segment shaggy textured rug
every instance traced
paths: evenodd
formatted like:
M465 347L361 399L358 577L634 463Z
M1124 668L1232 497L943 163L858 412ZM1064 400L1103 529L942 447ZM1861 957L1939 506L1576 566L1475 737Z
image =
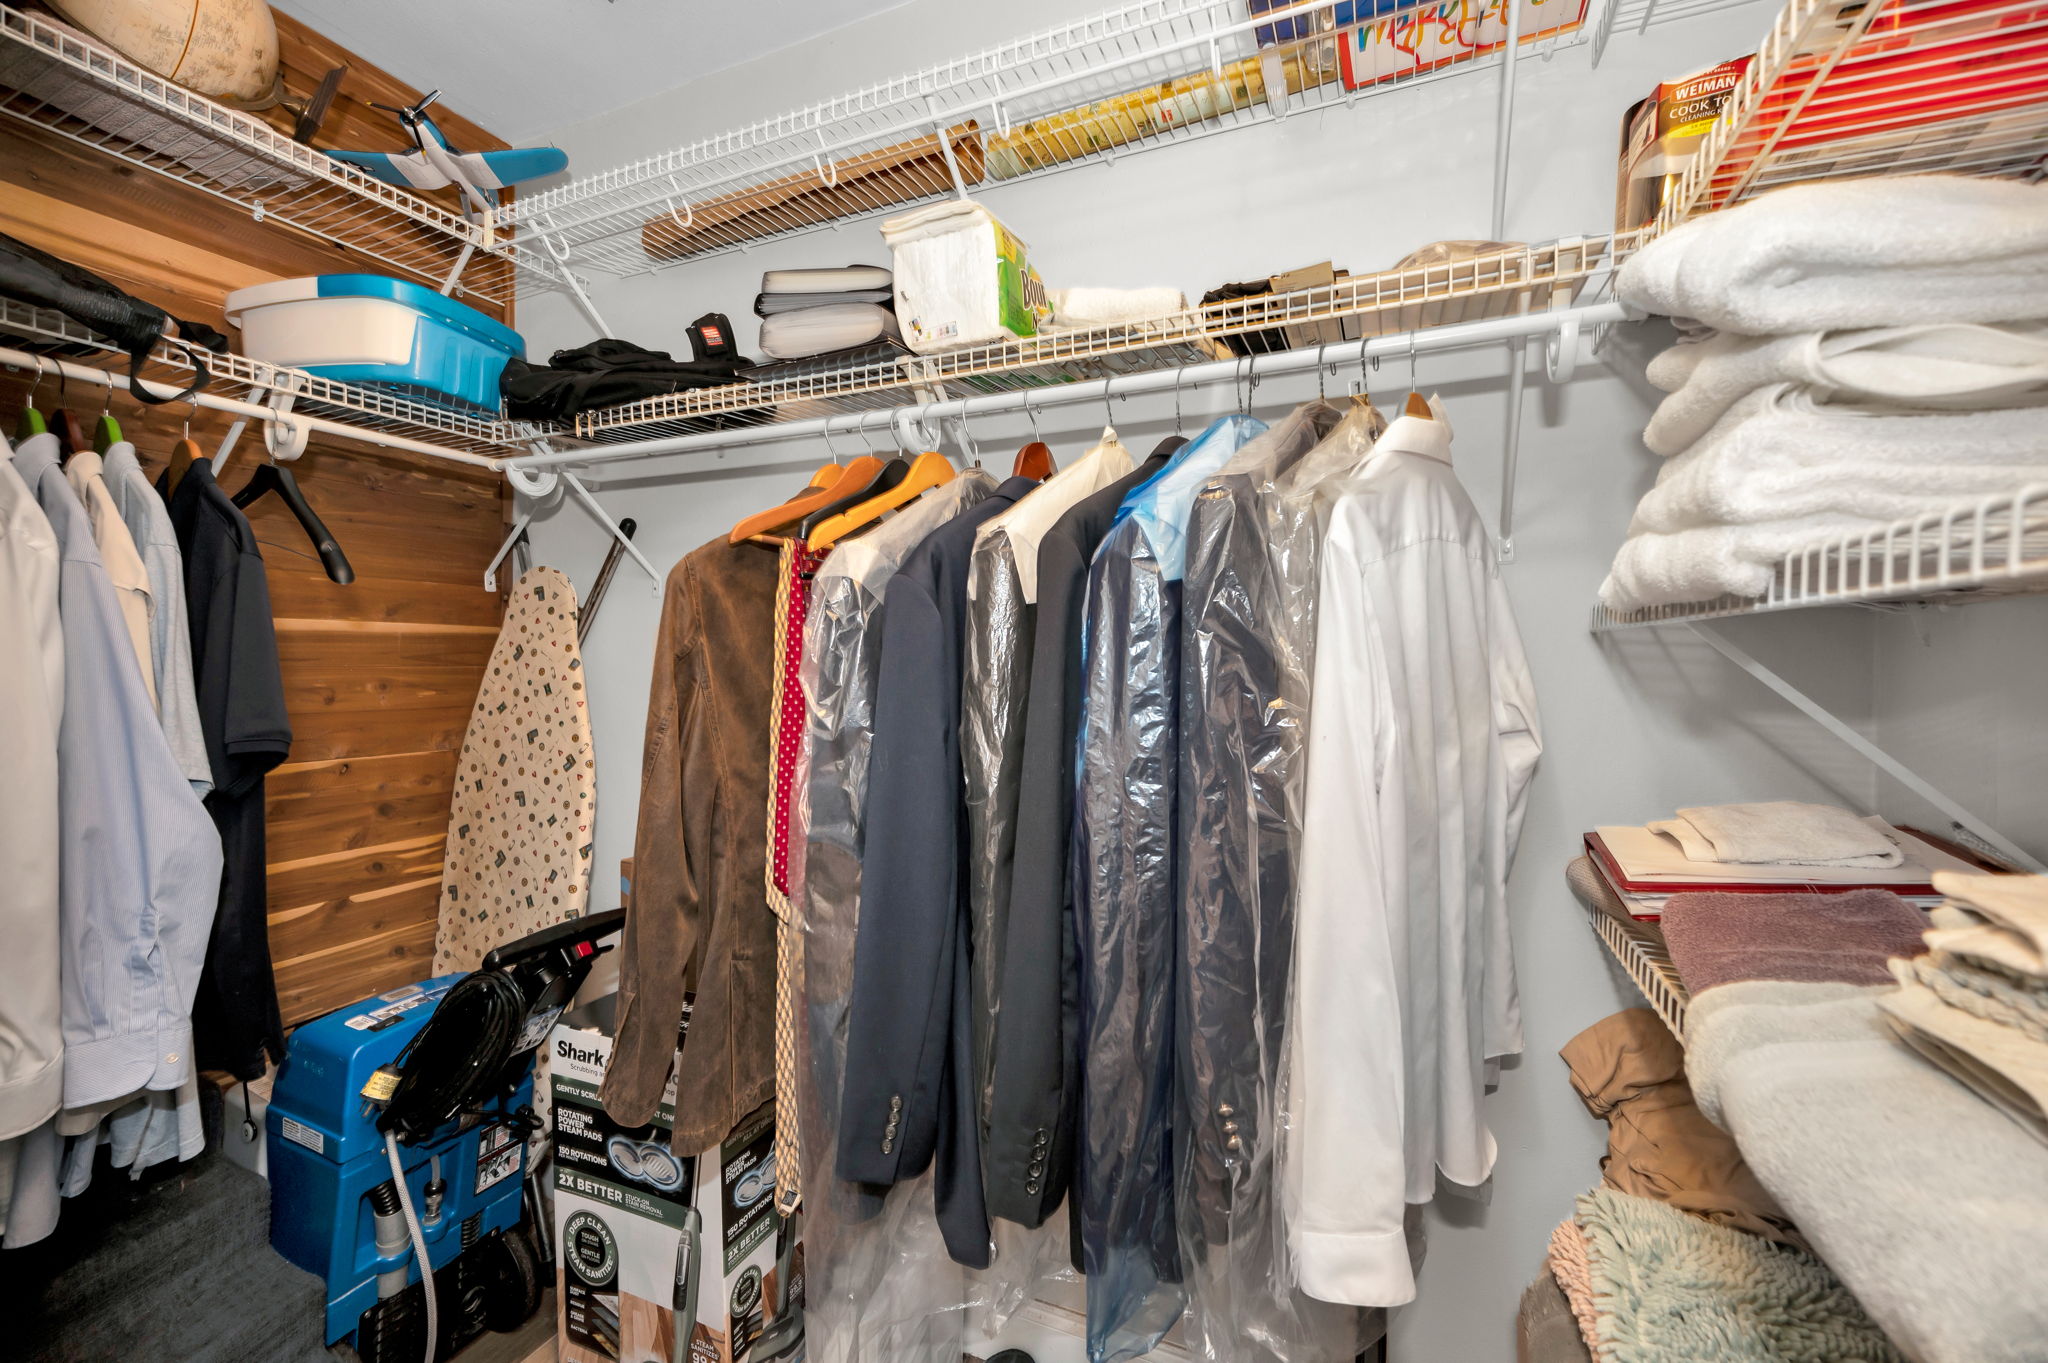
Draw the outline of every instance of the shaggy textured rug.
M1601 1187L1578 1197L1576 1221L1583 1232L1597 1326L1588 1343L1599 1363L1901 1363L1905 1360L1824 1264L1804 1253L1698 1219L1665 1204Z

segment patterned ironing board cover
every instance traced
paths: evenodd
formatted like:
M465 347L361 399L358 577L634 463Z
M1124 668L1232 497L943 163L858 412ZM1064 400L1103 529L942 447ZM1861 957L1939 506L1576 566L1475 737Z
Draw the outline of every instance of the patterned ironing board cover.
M475 969L489 950L544 927L583 915L588 898L595 798L594 763L587 694L577 641L575 592L567 577L553 568L535 567L515 585L468 726L456 773L437 926L434 974Z

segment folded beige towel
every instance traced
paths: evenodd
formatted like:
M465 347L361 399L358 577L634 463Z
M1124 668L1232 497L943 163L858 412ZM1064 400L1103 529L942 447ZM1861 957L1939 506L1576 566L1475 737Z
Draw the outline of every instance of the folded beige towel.
M1987 967L1947 951L1933 950L1910 961L1911 976L1940 997L1946 1004L1989 1021L2013 1028L2048 1047L2048 981L2036 980L1993 967ZM1898 975L1904 961L1892 961L1893 974Z
M1928 933L1928 945L2026 977L2048 980L2048 876L1935 872L1931 882L1948 900L1935 914L1935 930Z
M1677 840L1688 859L1703 862L1885 868L1901 865L1903 852L1885 834L1848 811L1836 807L1786 801L1679 809L1677 818L1649 824L1649 829Z
M1948 1005L1936 993L1918 981L1908 963L1894 959L1891 965L1901 989L1878 999L1879 1004L1903 1039L1914 1049L1991 1104L2038 1140L2048 1145L2048 1045L2018 1030Z

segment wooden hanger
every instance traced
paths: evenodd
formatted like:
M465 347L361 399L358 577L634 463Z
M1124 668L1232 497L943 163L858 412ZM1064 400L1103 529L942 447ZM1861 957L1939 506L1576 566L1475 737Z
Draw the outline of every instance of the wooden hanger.
M78 451L94 448L86 436L84 426L69 409L59 409L51 416L51 427L57 432L61 448L61 457L65 460Z
M843 467L835 462L820 467L812 475L806 487L813 489L823 487L835 480L843 473Z
M1418 417L1424 419L1435 419L1427 399L1418 392L1410 392L1404 404L1403 415L1409 417Z
M894 457L887 460L874 478L865 484L846 488L841 496L808 514L798 523L796 537L807 542L812 531L825 521L898 486L909 475L910 461L902 457Z
M929 489L942 485L955 476L955 468L943 454L925 451L911 462L905 477L893 487L831 517L811 530L807 538L808 545L814 552L828 547L855 530L879 519L890 511L906 504Z
M1013 464L1012 476L1025 477L1042 481L1056 472L1057 467L1050 448L1043 442L1034 440L1019 451Z
M352 583L355 577L352 567L333 536L307 501L291 471L273 463L259 465L249 481L232 499L237 508L245 508L263 496L274 493L280 497L310 539L329 579L340 585Z
M840 487L866 486L880 471L884 462L871 454L855 458L842 468L837 476L823 485L813 485L798 497L745 518L732 528L728 542L735 544L794 525L812 511L834 500Z
M195 462L202 461L205 457L198 444L187 436L179 440L171 453L164 476L166 497L175 492L178 486Z

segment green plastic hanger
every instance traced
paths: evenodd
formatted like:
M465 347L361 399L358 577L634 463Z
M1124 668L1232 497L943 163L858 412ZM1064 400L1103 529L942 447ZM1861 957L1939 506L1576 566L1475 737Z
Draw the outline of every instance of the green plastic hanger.
M35 405L36 392L40 385L42 371L38 369L35 380L30 389L26 403L20 415L14 438L17 443L48 432L47 421Z
M124 439L121 426L108 409L102 413L96 424L93 441L93 449L103 457L115 445Z

